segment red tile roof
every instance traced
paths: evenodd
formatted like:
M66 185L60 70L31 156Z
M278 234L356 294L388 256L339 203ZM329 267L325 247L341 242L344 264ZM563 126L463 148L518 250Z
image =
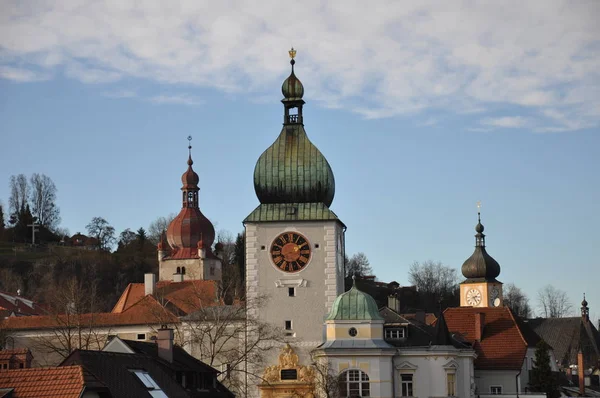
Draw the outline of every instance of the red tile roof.
M181 282L161 281L157 283L154 298L158 301L169 307L175 307L175 309L187 314L199 309L204 306L217 304L216 295L217 289L215 281L205 280L193 280ZM130 283L125 290L114 307L111 313L122 313L145 297L145 288L144 283Z
M449 308L444 311L444 316L450 332L458 335L468 342L472 343L479 357L475 360L475 368L481 370L517 370L521 369L527 348L527 342L522 334L512 313L508 307L488 308L459 307L457 308ZM484 314L485 319L481 341L475 341L475 317L478 312Z
M0 328L15 330L34 329L58 328L70 325L101 326L144 325L148 324L171 323L175 323L179 322L177 317L171 312L167 310L151 296L146 296L124 311L119 313L102 313L74 314L70 315L66 314L38 316L18 317L12 317L0 321Z
M21 349L0 350L0 360L10 360L13 356L18 355L26 355L29 353L29 349L25 348L19 348Z
M14 388L12 398L42 398L46 397L59 398L79 398L85 385L83 370L81 366L66 366L64 367L17 369L0 372L0 388Z

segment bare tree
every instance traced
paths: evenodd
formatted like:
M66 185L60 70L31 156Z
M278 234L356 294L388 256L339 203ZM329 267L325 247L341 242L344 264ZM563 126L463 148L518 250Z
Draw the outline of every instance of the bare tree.
M503 293L503 298L504 304L510 308L514 314L520 317L525 318L530 318L532 314L531 308L529 304L529 300L525 293L513 283L509 283L504 286Z
M16 176L12 175L10 178L10 189L11 193L9 199L9 214L13 217L20 213L24 211L29 199L30 188L26 177L23 173Z
M455 269L444 265L440 262L436 262L429 260L421 263L415 261L411 266L409 272L409 282L417 288L422 305L424 305L426 310L432 311L437 310L440 300L444 301L446 306L453 305L456 298L456 294L458 287L458 277Z
M95 281L84 281L74 277L69 279L64 283L56 283L51 290L51 298L48 318L49 332L34 338L32 345L37 351L48 355L47 363L51 364L68 356L76 349L87 349L98 350L102 348L106 340L107 332L97 327L98 318L96 302L97 298L96 285Z
M559 318L568 316L571 314L573 307L565 291L558 289L551 285L547 285L538 291L538 298L539 310L542 315L547 318Z
M159 241L162 233L167 229L169 225L176 215L174 212L165 217L159 217L155 220L151 222L148 228L147 234L148 238L153 244L157 244Z
M340 391L339 376L331 366L326 356L316 350L311 353L312 364L311 365L316 374L315 387L319 397L328 398L340 398Z
M102 217L94 217L91 221L86 227L89 235L97 239L99 248L109 250L115 242L115 231L113 227Z
M373 274L373 270L367 257L362 251L358 253L354 254L351 258L346 261L345 270L347 278L348 277L356 275L357 276L367 276Z
M60 221L60 211L56 203L56 194L57 190L55 185L51 178L43 174L34 173L30 178L31 190L31 206L32 214L36 219L38 223L53 231Z
M255 374L253 370L263 370L265 355L276 344L284 342L283 331L267 323L246 316L247 312L260 307L265 298L253 301L242 302L238 301L231 305L222 305L222 303L211 303L204 298L202 290L197 292L198 297L190 297L198 309L189 315L181 318L182 322L182 345L187 346L194 356L213 367L217 369L221 368L226 374L224 384L237 395L243 396L246 375L252 378L260 378L261 374Z

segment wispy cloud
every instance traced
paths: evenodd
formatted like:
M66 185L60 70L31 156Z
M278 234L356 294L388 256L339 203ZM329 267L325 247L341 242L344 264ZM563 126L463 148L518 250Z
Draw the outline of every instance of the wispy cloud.
M529 126L531 122L527 119L523 117L519 116L513 116L511 117L507 117L489 118L481 120L481 124L485 126L507 128L521 128Z
M204 102L201 98L189 95L183 94L177 94L173 95L159 95L153 96L148 98L148 101L158 104L172 104L195 105L200 105L204 103Z
M7 66L0 66L0 78L1 78L18 82L32 82L37 81L46 80L50 78L49 74L41 74L28 69L24 69Z
M133 90L127 90L125 89L123 90L108 91L102 94L106 97L113 98L133 98L137 97L137 93Z
M514 127L515 120L496 121L491 109L498 105L510 106L515 115L527 115L531 125L541 129L574 130L600 125L600 27L595 19L600 13L600 1L571 2L567 0L482 2L425 0L418 2L382 1L376 8L360 2L306 0L294 12L294 18L289 18L289 2L263 2L258 5L238 0L215 2L183 0L173 7L136 2L90 1L75 6L68 1L41 0L34 5L18 0L5 0L0 19L0 78L25 82L62 73L69 77L87 83L101 84L127 78L149 79L164 84L193 85L256 98L274 92L288 70L281 64L291 42L298 50L296 70L306 87L307 97L327 107L343 106L368 118L383 118L435 108L445 108L462 115L477 113L502 127ZM153 102L197 104L197 99L177 96L156 96ZM565 119L552 118L543 113L550 110L561 112Z

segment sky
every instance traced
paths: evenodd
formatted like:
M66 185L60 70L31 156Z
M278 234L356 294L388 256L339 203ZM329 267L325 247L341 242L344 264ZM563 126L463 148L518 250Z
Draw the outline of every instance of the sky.
M103 216L119 233L127 228L135 230L180 209L180 176L186 169L188 135L192 136L194 167L200 177L202 211L220 231L241 232L243 220L258 204L253 185L253 168L260 155L278 136L283 118L281 83L290 73L288 50L292 45L297 51L295 71L305 88L304 118L307 135L330 162L336 181L336 195L331 208L347 226L346 252L365 252L379 280L409 284L408 269L414 261L434 260L457 269L472 253L479 200L488 251L501 265L500 281L522 287L536 309L538 291L548 283L567 292L577 314L585 291L593 319L600 319L600 159L600 1L417 1L302 1L262 1L257 5L242 1L168 1L0 0L0 202L8 204L10 175L44 173L57 185L62 224L72 234L83 231L93 217Z

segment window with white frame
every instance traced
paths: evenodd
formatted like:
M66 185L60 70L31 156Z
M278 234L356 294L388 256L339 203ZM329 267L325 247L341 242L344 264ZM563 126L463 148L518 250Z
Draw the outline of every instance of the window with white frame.
M392 339L390 340L406 338L405 337L405 329L403 328L389 328L385 329L385 339Z
M360 370L352 369L354 370L348 370L340 374L338 381L339 385L340 397L370 397L370 391L369 378L366 373Z
M448 372L446 376L447 378L447 395L453 397L457 395L456 392L456 374L453 372Z
M151 397L156 398L168 398L167 396L156 382L147 371L143 370L133 369L129 370L136 375L138 379L147 389Z
M401 384L401 396L406 397L412 397L413 395L413 374L411 373L400 374Z
M490 386L490 394L493 395L501 395L502 393L502 386Z

